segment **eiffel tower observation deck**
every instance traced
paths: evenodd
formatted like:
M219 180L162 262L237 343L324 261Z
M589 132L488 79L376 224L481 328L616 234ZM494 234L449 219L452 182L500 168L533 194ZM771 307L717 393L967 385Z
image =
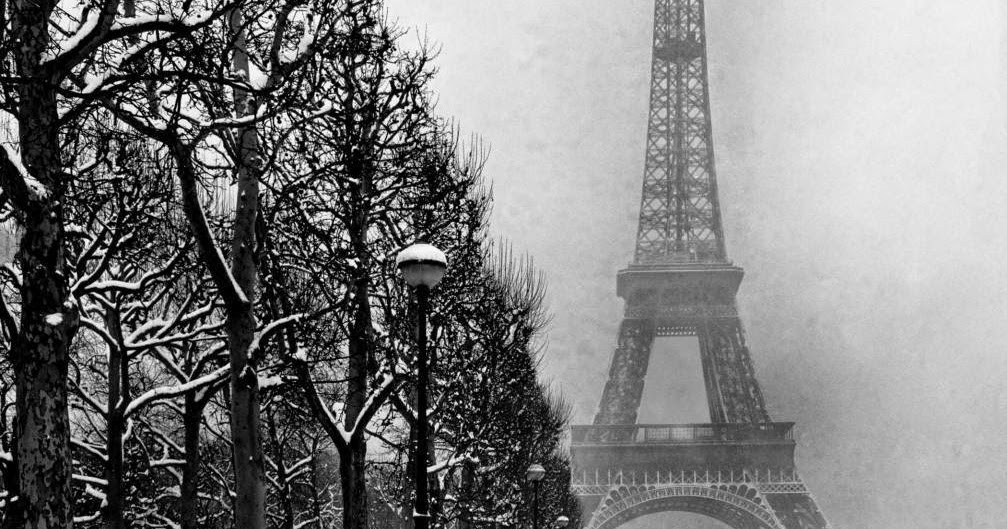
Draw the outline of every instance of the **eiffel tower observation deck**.
M617 276L617 293L625 302L625 313L594 425L572 426L573 485L581 501L587 529L612 529L632 519L655 512L682 511L710 516L736 529L820 529L829 527L797 472L794 461L793 423L771 421L754 370L735 302L744 271L728 261L721 218L713 148L703 0L655 0L649 117L641 202L634 261ZM647 371L658 351L655 343L672 336L693 341L706 422L682 424L637 424L647 375L654 381L670 374ZM673 408L681 402L660 394L663 407Z

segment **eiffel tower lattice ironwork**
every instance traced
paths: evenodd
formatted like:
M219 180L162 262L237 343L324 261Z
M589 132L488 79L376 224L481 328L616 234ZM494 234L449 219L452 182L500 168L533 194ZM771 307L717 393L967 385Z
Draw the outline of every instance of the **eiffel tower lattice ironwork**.
M633 518L653 512L684 511L711 516L736 529L823 529L829 527L795 468L792 423L771 422L753 367L736 307L736 296L744 271L727 260L714 164L703 0L656 0L648 133L635 261L617 276L617 294L625 300L625 315L594 425L572 427L573 486L581 500L588 529L612 529ZM647 425L635 423L655 337L696 336L711 423L707 424Z

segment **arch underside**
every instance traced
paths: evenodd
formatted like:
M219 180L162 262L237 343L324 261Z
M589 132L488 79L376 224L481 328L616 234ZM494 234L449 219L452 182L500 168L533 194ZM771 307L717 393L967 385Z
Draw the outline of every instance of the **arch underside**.
M590 529L614 529L633 519L650 514L665 512L686 512L709 516L735 529L782 529L773 513L762 506L745 498L722 490L705 487L694 487L688 486L653 489L639 493L616 503L604 506L595 513L588 527Z

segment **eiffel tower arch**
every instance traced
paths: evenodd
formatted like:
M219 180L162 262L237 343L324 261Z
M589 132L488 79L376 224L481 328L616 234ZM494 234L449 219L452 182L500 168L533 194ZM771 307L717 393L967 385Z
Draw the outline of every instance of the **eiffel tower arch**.
M755 374L735 300L744 272L727 259L719 203L713 148L703 0L655 0L651 91L645 166L634 262L617 275L617 293L625 302L625 314L594 424L572 427L573 487L580 498L587 529L613 529L636 517L658 512L679 511L706 515L737 529L824 529L829 527L797 472L794 460L793 423L771 421ZM655 339L695 336L710 423L637 424L637 418Z

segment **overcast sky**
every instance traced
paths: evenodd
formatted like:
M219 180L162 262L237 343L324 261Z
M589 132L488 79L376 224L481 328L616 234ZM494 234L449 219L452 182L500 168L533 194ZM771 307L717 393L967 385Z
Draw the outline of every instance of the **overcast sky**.
M797 421L799 468L832 525L841 528L899 529L1002 528L1007 518L1007 308L1004 264L1007 260L1007 135L1005 15L1001 0L706 0L716 154L729 255L747 273L738 298L758 374L774 419ZM493 148L487 172L495 184L494 232L533 255L550 280L551 324L546 372L575 404L576 421L590 421L598 404L623 308L614 291L616 272L631 260L642 176L653 0L389 0L389 10L405 27L418 27L442 46L437 83L441 112L458 119L466 131L481 134Z

